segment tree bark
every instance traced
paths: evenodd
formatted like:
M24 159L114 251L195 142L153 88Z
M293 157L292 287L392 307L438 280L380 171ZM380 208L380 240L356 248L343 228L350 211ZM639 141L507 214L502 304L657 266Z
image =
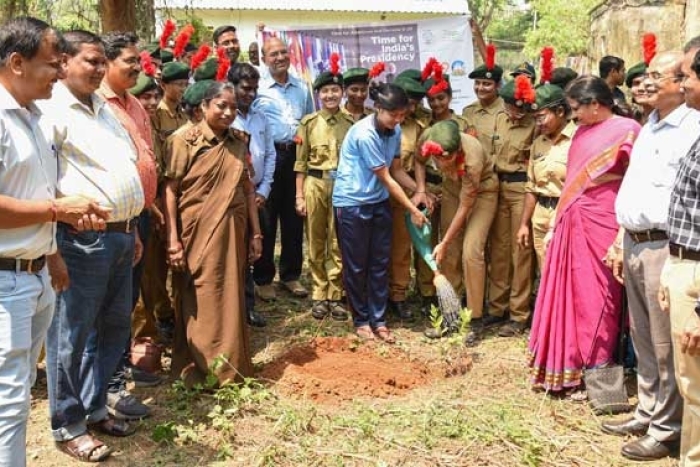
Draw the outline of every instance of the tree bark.
M99 0L100 11L100 15L103 33L114 31L136 32L136 9L135 0Z
M136 32L139 37L144 43L149 42L155 38L155 23L154 0L140 0L135 4L137 14L136 19Z

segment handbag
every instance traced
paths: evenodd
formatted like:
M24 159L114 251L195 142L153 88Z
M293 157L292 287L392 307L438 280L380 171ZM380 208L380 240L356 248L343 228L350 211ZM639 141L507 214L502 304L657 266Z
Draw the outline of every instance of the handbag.
M590 407L596 415L615 414L631 411L625 384L624 366L616 361L613 364L597 368L585 369L583 377L586 387ZM627 314L627 306L626 295L623 289L622 310L620 320L620 335L618 339L618 345L617 360L622 361L624 353L624 325ZM588 358L584 363L590 364L603 314L602 310L596 329Z

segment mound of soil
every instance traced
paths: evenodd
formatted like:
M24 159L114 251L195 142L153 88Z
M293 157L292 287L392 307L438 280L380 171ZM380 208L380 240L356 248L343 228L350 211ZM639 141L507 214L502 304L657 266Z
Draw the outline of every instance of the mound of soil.
M309 343L292 348L264 368L260 375L262 378L277 381L280 390L291 395L306 397L319 402L335 402L355 399L361 396L385 398L403 394L414 388L428 384L434 379L448 376L444 369L436 368L434 372L426 362L410 361L400 350L393 348L379 348L375 345L368 343L359 343L355 338L321 337Z

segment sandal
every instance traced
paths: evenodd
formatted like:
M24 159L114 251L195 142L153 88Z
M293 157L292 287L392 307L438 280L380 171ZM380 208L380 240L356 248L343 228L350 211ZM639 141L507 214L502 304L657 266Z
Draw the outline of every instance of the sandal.
M112 454L113 450L87 432L79 436L70 440L55 443L57 448L75 459L82 462L98 463L106 459Z
M360 338L364 340L375 340L375 336L371 328L367 325L363 325L365 326L360 326L356 328L356 335Z
M396 339L386 326L378 326L374 331L377 337L381 340L387 343L392 344L396 342Z
M574 388L574 389L566 391L566 397L572 401L577 402L584 402L588 400L587 393L586 389L578 388Z
M125 420L118 419L108 416L109 417L88 426L92 429L111 436L120 437L127 437L133 435L136 431L136 427Z

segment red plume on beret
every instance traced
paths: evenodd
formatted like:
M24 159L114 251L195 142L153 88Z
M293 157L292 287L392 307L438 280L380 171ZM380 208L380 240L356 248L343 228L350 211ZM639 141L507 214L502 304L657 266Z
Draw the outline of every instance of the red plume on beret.
M170 18L165 22L163 30L161 34L159 44L161 49L168 47L168 42L170 38L176 29L176 24Z
M385 71L385 63L383 62L378 62L371 68L369 74L369 78L375 78Z
M225 81L227 76L228 70L230 66L230 61L228 57L224 48L217 48L217 52L218 64L216 76L216 81Z
M496 48L494 44L493 43L489 43L486 47L486 66L487 70L493 70L495 66L495 62Z
M550 83L554 66L554 51L553 47L547 47L543 48L541 52L541 83Z
M536 93L528 76L522 74L515 77L515 88L514 97L516 101L521 101L525 103L530 104L534 103L536 98Z
M645 33L643 36L643 42L642 40L644 62L645 62L647 67L655 55L657 50L657 42L656 37L654 33Z
M211 47L207 44L202 44L199 48L193 57L191 61L190 68L195 71L199 66L207 60L211 53Z
M428 96L433 96L438 93L446 91L449 87L449 83L444 78L443 73L443 69L441 64L436 58L432 58L428 63L432 63L432 75L428 77L432 77L434 83L431 87L427 92Z
M338 75L340 70L340 62L341 56L337 53L335 52L330 55L330 70L331 74L336 75Z
M142 51L140 54L140 62L142 70L145 74L151 77L155 76L156 68L148 51Z
M433 72L434 68L434 64L437 63L437 59L435 57L431 57L423 68L421 76L421 81L425 81L430 78L430 77Z
M184 26L178 34L175 40L175 45L173 50L173 54L177 59L183 55L185 48L195 31L194 27L190 24Z
M434 156L442 156L445 152L440 144L434 141L426 141L421 147L421 154L424 158L428 158Z

